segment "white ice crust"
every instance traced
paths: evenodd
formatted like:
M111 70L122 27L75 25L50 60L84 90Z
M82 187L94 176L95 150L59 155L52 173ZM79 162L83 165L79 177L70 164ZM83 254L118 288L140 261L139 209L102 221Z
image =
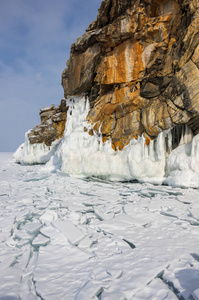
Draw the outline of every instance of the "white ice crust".
M168 161L168 178L166 179L166 183L173 186L190 187L199 187L199 134L193 138L192 142L180 146L173 150L169 156Z
M19 162L24 164L43 163L49 161L46 165L46 169L53 170L60 170L73 176L90 176L101 177L110 180L116 180L120 181L131 180L137 180L141 182L164 183L174 186L191 187L199 187L199 134L192 139L192 133L187 127L185 132L182 136L180 144L176 149L172 151L172 137L171 130L161 132L155 140L151 141L149 146L146 146L145 139L142 135L138 140L133 139L128 146L124 147L122 151L112 149L110 141L103 143L101 135L94 134L93 136L89 135L87 131L93 127L87 123L86 119L89 109L89 100L84 97L70 97L70 99L66 99L68 107L66 129L62 140L57 148L57 144L50 149L43 144L34 145L30 145L27 138L23 150L17 150L15 156Z
M25 135L25 142L21 145L19 147L13 155L16 161L17 162L25 165L30 164L28 165L37 164L43 164L47 163L53 154L54 156L55 150L56 152L57 147L61 140L57 140L53 142L51 146L46 146L45 143L31 144L30 143L28 137L29 130Z

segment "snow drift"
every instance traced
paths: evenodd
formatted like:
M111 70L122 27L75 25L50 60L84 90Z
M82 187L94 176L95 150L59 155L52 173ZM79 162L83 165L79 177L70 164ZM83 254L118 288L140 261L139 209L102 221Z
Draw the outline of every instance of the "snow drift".
M27 137L24 146L16 151L15 156L17 161L24 164L43 163L47 162L46 167L49 171L56 170L67 173L73 176L92 176L101 177L108 180L117 180L121 181L130 180L137 180L141 182L163 183L175 186L192 187L199 187L199 135L193 137L191 130L187 126L182 126L161 132L156 139L150 142L149 146L146 145L144 136L132 140L128 146L124 147L122 151L112 149L110 141L103 143L101 134L88 135L88 131L93 127L85 120L89 110L89 100L83 97L74 97L66 100L68 108L66 128L63 139L50 147L40 144L29 145Z

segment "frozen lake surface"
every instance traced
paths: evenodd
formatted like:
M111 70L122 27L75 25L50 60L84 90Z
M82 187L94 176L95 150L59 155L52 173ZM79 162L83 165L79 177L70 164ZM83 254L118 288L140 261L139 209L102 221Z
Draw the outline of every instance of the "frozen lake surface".
M0 153L0 300L31 300L35 299L56 300L88 300L92 299L121 300L129 299L142 300L183 299L187 300L199 299L199 189L184 189L148 184L107 182L95 179L79 179L70 177L60 172L54 173L49 173L41 166L20 166L10 159L12 154Z

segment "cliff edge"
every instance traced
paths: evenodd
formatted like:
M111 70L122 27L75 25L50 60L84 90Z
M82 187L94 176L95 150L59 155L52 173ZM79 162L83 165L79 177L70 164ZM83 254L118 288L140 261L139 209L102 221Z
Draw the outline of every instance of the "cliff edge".
M84 35L78 39L71 47L71 53L65 70L62 75L62 80L65 96L84 94L88 95L91 107L87 117L88 122L93 125L93 130L102 134L103 141L112 140L112 147L122 149L132 139L144 134L147 144L162 131L173 127L179 124L187 124L192 130L195 136L199 131L199 2L195 0L110 0L104 0L101 4L97 18L89 27ZM92 135L92 129L88 132Z

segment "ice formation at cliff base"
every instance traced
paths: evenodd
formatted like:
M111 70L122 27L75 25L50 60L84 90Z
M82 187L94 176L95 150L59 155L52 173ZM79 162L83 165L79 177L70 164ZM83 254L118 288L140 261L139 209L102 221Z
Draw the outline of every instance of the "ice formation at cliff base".
M109 180L116 180L120 181L133 180L137 180L141 182L148 182L160 184L167 184L175 186L188 187L199 187L199 135L193 136L192 132L187 126L183 125L160 133L156 139L151 141L148 147L143 136L133 140L129 144L120 151L114 151L111 146L111 141L102 142L102 136L98 134L89 135L87 131L92 128L92 125L87 123L86 119L89 109L89 100L83 97L70 97L67 101L68 110L66 127L63 139L56 142L50 148L42 144L36 144L30 145L27 138L24 145L19 147L15 154L16 161L24 164L47 163L45 167L48 171L59 170L72 176L83 176L88 177L92 176L99 177Z

